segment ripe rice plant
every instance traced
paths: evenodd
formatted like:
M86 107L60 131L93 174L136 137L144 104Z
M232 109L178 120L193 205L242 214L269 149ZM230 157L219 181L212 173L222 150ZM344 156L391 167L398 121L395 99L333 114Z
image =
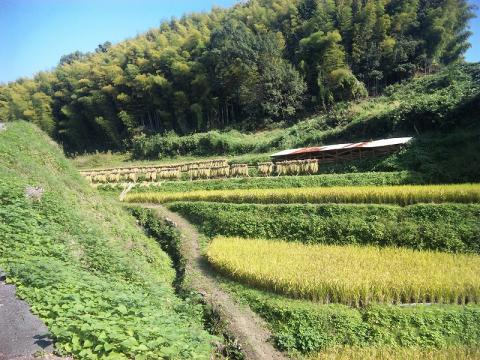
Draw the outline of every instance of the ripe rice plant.
M453 359L460 360L478 360L480 357L480 347L476 345L471 346L450 346L443 348L407 347L390 347L386 346L380 347L373 346L369 347L337 347L320 352L307 358L309 360L376 360L380 359L385 360L449 360Z
M157 172L163 179L177 179L181 178L181 172L186 172L191 180L224 177L249 177L249 169L248 164L235 164L229 165L226 160L208 160L191 163L186 163L177 165L147 166L131 168L120 168L101 170L81 171L80 173L89 181L95 183L114 183L123 180L118 175L122 174L136 173L138 178L147 181L155 181ZM319 160L311 159L306 160L294 160L275 163L270 162L258 164L257 169L258 173L262 176L271 176L274 172L278 175L312 175L317 173L319 169ZM107 181L102 181L100 177L96 180L98 175L107 175ZM168 175L173 171L175 175ZM132 180L128 175L127 180ZM161 174L169 174L164 176ZM178 175L175 174L178 170Z
M211 168L211 177L214 178L227 178L230 174L230 166L226 165L227 166L216 166Z
M385 186L332 187L300 188L278 189L220 190L165 193L151 192L128 194L125 200L131 202L140 202L163 203L177 201L207 201L241 203L261 203L265 204L276 203L363 203L396 204L404 206L417 203L443 203L447 202L468 203L480 203L480 184L457 184L455 185L419 185Z
M181 175L180 167L172 167L170 168L165 168L160 170L156 173L154 173L158 178L163 179L167 179L171 180L178 179L182 176Z
M136 182L138 178L138 174L137 172L133 172L128 174L127 175L127 179L133 181L131 182Z
M207 258L215 268L226 275L252 286L287 295L296 298L304 298L323 303L339 303L354 306L363 306L373 303L434 303L463 304L480 302L480 255L454 254L414 250L402 248L379 248L375 247L310 245L267 240L218 237L211 242L207 252Z
M116 172L127 173L134 171L146 172L172 168L181 167L181 171L186 171L192 166L200 166L200 165L209 167L218 166L224 166L228 165L228 161L224 159L215 159L211 160L205 160L186 163L176 163L168 164L150 165L138 166L120 167L99 169L81 170L80 173L85 176L90 175L94 175L98 173L113 172L118 171Z
M228 161L221 159L219 160L209 160L172 165L160 165L118 168L81 171L80 174L86 178L90 182L94 184L110 183L117 183L124 180L126 181L137 182L139 179L147 181L155 181L157 176L161 179L176 180L181 179L181 171L189 173L191 179L202 178L210 178L210 168L223 168L228 167Z

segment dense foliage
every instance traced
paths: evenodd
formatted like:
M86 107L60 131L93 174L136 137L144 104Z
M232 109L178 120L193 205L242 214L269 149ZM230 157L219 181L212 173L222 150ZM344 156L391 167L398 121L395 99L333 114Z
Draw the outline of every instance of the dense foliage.
M480 331L477 325L480 320L480 307L476 306L435 305L427 306L420 305L407 307L376 305L361 309L356 309L341 305L319 305L306 301L292 300L248 288L227 281L227 286L254 310L266 319L273 331L275 342L282 349L307 353L319 351L337 346L381 347L386 345L394 347L399 350L407 347L438 348L458 345L477 346L480 341Z
M341 142L361 141L397 135L413 135L418 138L431 131L440 132L433 135L439 139L456 127L463 127L476 123L478 128L478 115L480 99L480 64L466 64L449 67L436 74L417 78L405 83L389 87L383 96L366 100L358 103L354 102L337 104L330 111L321 113L284 130L265 131L254 135L242 134L236 131L224 132L213 131L183 136L173 134L136 138L133 143L133 156L137 158L158 158L159 156L228 154L232 155L252 152L259 153L276 149L294 148Z
M7 129L0 132L0 267L6 272L8 281L17 285L17 294L31 305L33 312L44 320L53 336L57 349L63 354L73 354L76 358L89 359L104 358L108 359L209 358L212 351L211 338L202 328L202 308L176 297L172 286L175 276L171 261L154 240L145 236L135 224L135 220L117 205L95 193L63 156L60 149L35 127L24 122L7 124Z
M132 207L129 210L143 228L148 235L156 239L161 247L171 258L177 274L175 281L176 286L178 291L182 290L182 283L185 273L185 261L181 253L181 243L180 232L173 224L169 223L164 219L161 219L154 214L152 210L138 207Z
M163 203L178 201L202 201L236 203L280 204L285 203L358 203L395 204L403 206L420 203L446 203L450 202L463 203L480 203L480 184L452 184L450 185L406 185L384 186L343 186L275 189L245 189L223 190L202 190L187 192L178 192L166 193L162 192L128 193L125 197L126 202Z
M276 240L234 238L218 236L209 244L206 256L211 265L220 273L247 285L296 298L302 298L325 304L338 303L353 306L366 306L372 303L402 304L409 303L438 303L453 304L480 303L480 256L476 254L449 254L441 252L419 251L397 247L386 247L347 245L306 245L301 243Z
M125 140L130 140L141 133L163 133L171 131L181 134L243 124L243 128L256 129L268 123L292 119L304 106L309 110L329 108L335 102L364 97L369 92L376 95L386 86L459 60L469 45L467 24L473 13L467 0L418 1L410 0L348 0L344 1L290 0L250 0L226 10L215 9L208 13L191 15L165 22L161 26L133 39L113 45L107 42L99 46L94 53L84 54L77 52L64 56L55 71L39 73L33 80L23 79L0 88L0 120L26 119L37 124L65 145L68 151L114 148L122 148ZM191 149L192 138L183 145ZM427 103L426 108L435 108L435 104Z
M184 202L167 205L172 210L178 212L195 224L210 238L218 235L257 238L280 239L290 241L297 241L309 244L332 244L341 245L346 244L389 246L401 246L419 250L433 250L449 252L470 252L480 254L480 205L442 204L421 204L404 207L381 205L339 205L335 204L315 205L269 205Z

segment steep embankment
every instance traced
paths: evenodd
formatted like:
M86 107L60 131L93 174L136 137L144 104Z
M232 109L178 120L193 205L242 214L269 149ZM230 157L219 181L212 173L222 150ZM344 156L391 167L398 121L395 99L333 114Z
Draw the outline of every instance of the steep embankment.
M32 311L45 321L56 343L56 349L63 354L72 354L79 358L108 358L123 359L136 357L149 358L209 358L212 351L211 338L201 327L201 308L182 301L175 296L172 284L175 274L170 260L153 239L146 237L136 225L134 219L114 203L100 197L86 183L63 156L59 148L34 126L23 122L9 123L6 130L0 132L0 266L7 273L7 281L17 286L17 294L31 305Z

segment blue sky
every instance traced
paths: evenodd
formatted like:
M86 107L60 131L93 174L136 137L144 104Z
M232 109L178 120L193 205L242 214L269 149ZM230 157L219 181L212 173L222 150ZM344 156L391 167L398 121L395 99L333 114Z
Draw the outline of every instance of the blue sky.
M470 25L470 29L473 33L469 40L472 45L472 47L467 51L466 56L467 61L478 62L480 61L480 0L470 0L470 3L476 7L475 12L477 17L471 20Z
M58 62L61 56L77 50L84 52L94 50L97 45L106 41L117 42L144 32L152 27L156 27L164 20L168 20L173 16L178 17L188 12L207 11L213 6L229 7L238 0L0 0L0 82L8 82L23 76L30 76L39 71L52 69ZM474 33L471 39L472 47L467 53L467 61L480 61L480 18L471 21L471 29ZM470 0L475 4L480 8L480 0ZM477 7L476 12L480 12Z
M78 50L83 52L92 51L101 43L108 41L115 43L142 33L153 27L158 27L163 20L168 20L173 16L178 17L190 12L209 11L212 6L229 7L238 1L234 0L0 0L0 82L12 81L22 76L30 76L39 71L50 69L57 65L61 56Z

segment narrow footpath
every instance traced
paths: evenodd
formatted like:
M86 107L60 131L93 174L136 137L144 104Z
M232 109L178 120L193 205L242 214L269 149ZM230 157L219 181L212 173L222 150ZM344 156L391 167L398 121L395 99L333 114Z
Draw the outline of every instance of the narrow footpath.
M152 209L158 217L173 221L182 234L182 251L186 261L186 273L192 287L203 296L206 302L212 306L226 324L228 332L234 335L247 359L263 360L270 359L287 359L287 357L273 347L270 342L271 334L268 330L264 321L248 307L241 306L228 294L218 287L215 277L201 253L199 242L199 234L195 227L179 215L170 211L161 205L141 204L132 204Z

